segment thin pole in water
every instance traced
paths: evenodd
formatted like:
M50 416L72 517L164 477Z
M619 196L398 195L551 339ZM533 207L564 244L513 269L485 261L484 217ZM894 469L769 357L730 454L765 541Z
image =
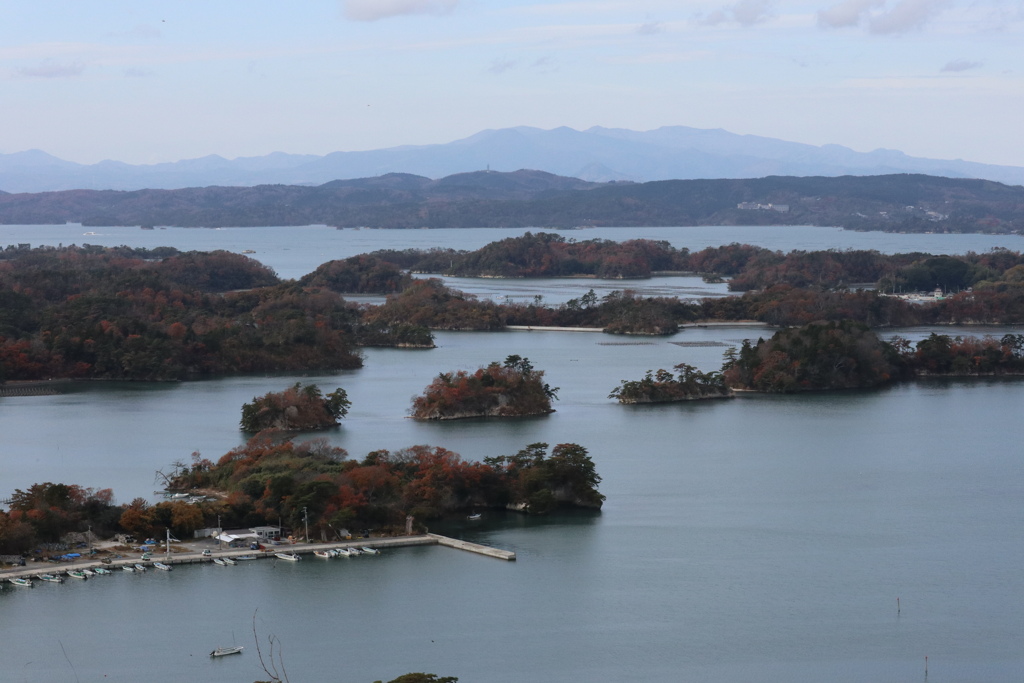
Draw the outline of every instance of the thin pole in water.
M928 672L928 656L925 656L925 677L927 680Z
M900 607L900 599L901 598L897 597L897 612L899 616L901 610Z

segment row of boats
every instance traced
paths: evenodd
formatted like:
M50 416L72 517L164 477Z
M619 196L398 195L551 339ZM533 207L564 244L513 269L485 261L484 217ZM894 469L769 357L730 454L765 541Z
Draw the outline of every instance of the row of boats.
M55 583L63 583L66 577L82 580L86 580L92 576L113 574L113 570L103 567L97 567L92 569L68 570L62 573L43 573L32 577L41 581ZM314 555L321 558L344 557L357 556L363 554L380 554L380 550L368 546L363 547L353 547L314 551ZM222 566L236 565L238 561L256 560L260 558L256 555L243 555L232 558L228 557L213 557L213 563ZM150 568L142 563L121 565L121 570L128 573L145 572ZM35 585L32 578L9 578L8 582L16 586L25 587L31 587ZM287 561L300 561L302 557L293 552L276 552L275 557ZM164 571L171 571L172 567L165 563L154 560L151 567Z
M113 574L113 570L103 567L97 567L78 570L68 570L62 573L45 573L37 574L34 578L44 582L55 583L63 583L66 577L82 580L86 580L91 577ZM33 587L35 582L30 578L17 577L19 578L9 578L8 582L16 586L25 587ZM145 572L150 568L140 562L133 565L124 565L120 568L125 572L133 573L138 572ZM152 563L152 567L164 571L171 571L172 566L158 561Z
M340 557L357 556L363 554L380 554L380 550L367 546L359 548L355 547L342 548L338 548L327 550L314 550L314 556L326 559L333 557ZM279 553L278 558L283 554ZM297 555L294 559L299 559Z

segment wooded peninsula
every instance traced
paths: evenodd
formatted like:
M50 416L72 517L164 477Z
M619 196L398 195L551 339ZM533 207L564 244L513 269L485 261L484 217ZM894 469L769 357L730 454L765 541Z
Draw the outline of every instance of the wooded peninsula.
M88 226L246 227L323 224L340 227L413 228L522 227L749 225L816 225L880 231L1018 233L1024 228L1024 188L990 181L909 174L874 176L811 177L770 176L763 178L594 183L538 171L522 170L508 173L484 171L458 174L435 180L410 174L392 173L376 177L333 181L315 187L276 185L124 191L82 190L16 194L0 192L0 224L61 224L73 221Z
M820 321L854 321L873 328L933 324L1024 324L1024 255L1005 249L951 256L918 253L889 255L863 250L783 253L737 243L693 252L658 241L571 240L555 233L526 233L467 253L445 250L378 252L328 262L300 280L281 280L268 268L246 256L225 252L181 252L172 248L141 249L91 246L20 248L12 245L0 251L0 381L55 379L179 380L248 372L285 372L357 368L362 365L361 346L433 347L432 330L500 331L512 325L598 328L617 334L674 334L682 324L709 321L756 321L775 326L797 326ZM641 277L664 271L700 273L709 279L727 278L735 296L686 300L670 297L639 297L625 287L599 298L593 292L559 305L546 305L539 298L527 303L494 303L448 288L439 280L413 278L409 271L528 277L574 275ZM388 295L382 305L355 304L343 298L350 290ZM912 301L897 294L937 288L945 295Z

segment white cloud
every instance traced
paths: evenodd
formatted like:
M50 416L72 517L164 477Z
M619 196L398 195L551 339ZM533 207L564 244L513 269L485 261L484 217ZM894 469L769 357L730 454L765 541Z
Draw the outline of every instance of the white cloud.
M32 67L22 67L17 69L17 73L23 77L32 78L74 78L79 76L84 72L85 66L80 62L67 63L63 64L48 62Z
M658 21L651 21L640 25L637 29L637 33L643 35L652 35L663 32L665 29L662 23Z
M751 26L768 20L771 16L771 4L770 0L741 0L732 7L733 15L736 21L743 26Z
M871 9L884 5L885 0L846 0L818 12L818 26L833 28L839 28L858 25Z
M818 12L818 26L825 28L842 28L856 26L866 22L869 32L876 34L897 34L921 28L930 20L952 4L952 0L899 0L891 8L887 6L887 0L845 0Z
M415 14L443 14L454 11L460 0L341 0L346 18L358 21L372 21L397 16Z
M962 60L955 60L947 63L941 70L943 72L959 72L971 70L979 68L983 66L983 63L974 61Z
M882 34L903 33L915 29L919 29L930 19L939 13L950 4L950 0L903 0L892 9L871 18L869 24L870 33Z
M728 22L733 21L745 27L763 23L772 17L772 6L775 0L740 0L735 4L717 9L698 19L698 23L705 25L713 26Z
M503 59L495 59L487 70L489 73L500 74L517 66L517 62L513 60Z

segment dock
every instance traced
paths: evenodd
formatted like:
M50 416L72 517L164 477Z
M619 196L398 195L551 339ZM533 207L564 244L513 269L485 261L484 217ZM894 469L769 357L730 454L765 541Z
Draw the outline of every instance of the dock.
M437 545L508 561L516 561L516 556L514 552L452 538L437 534L428 533L420 535L358 539L324 543L299 543L268 546L263 550L253 550L246 548L211 549L211 555L204 555L200 552L167 553L153 552L150 560L143 560L138 557L126 557L111 559L109 564L98 559L85 558L71 563L35 563L31 566L0 570L0 581L12 578L33 578L43 573L62 574L69 570L93 569L101 567L119 571L123 566L140 564L154 570L153 563L158 561L173 566L178 565L211 563L215 557L235 559L242 556L254 556L258 559L276 559L275 554L279 552L292 552L300 555L311 554L317 550L367 547L377 549Z
M516 561L516 556L514 552L495 548L435 534L425 534L431 538L436 539L437 544L444 546L479 554L489 557L510 561Z

